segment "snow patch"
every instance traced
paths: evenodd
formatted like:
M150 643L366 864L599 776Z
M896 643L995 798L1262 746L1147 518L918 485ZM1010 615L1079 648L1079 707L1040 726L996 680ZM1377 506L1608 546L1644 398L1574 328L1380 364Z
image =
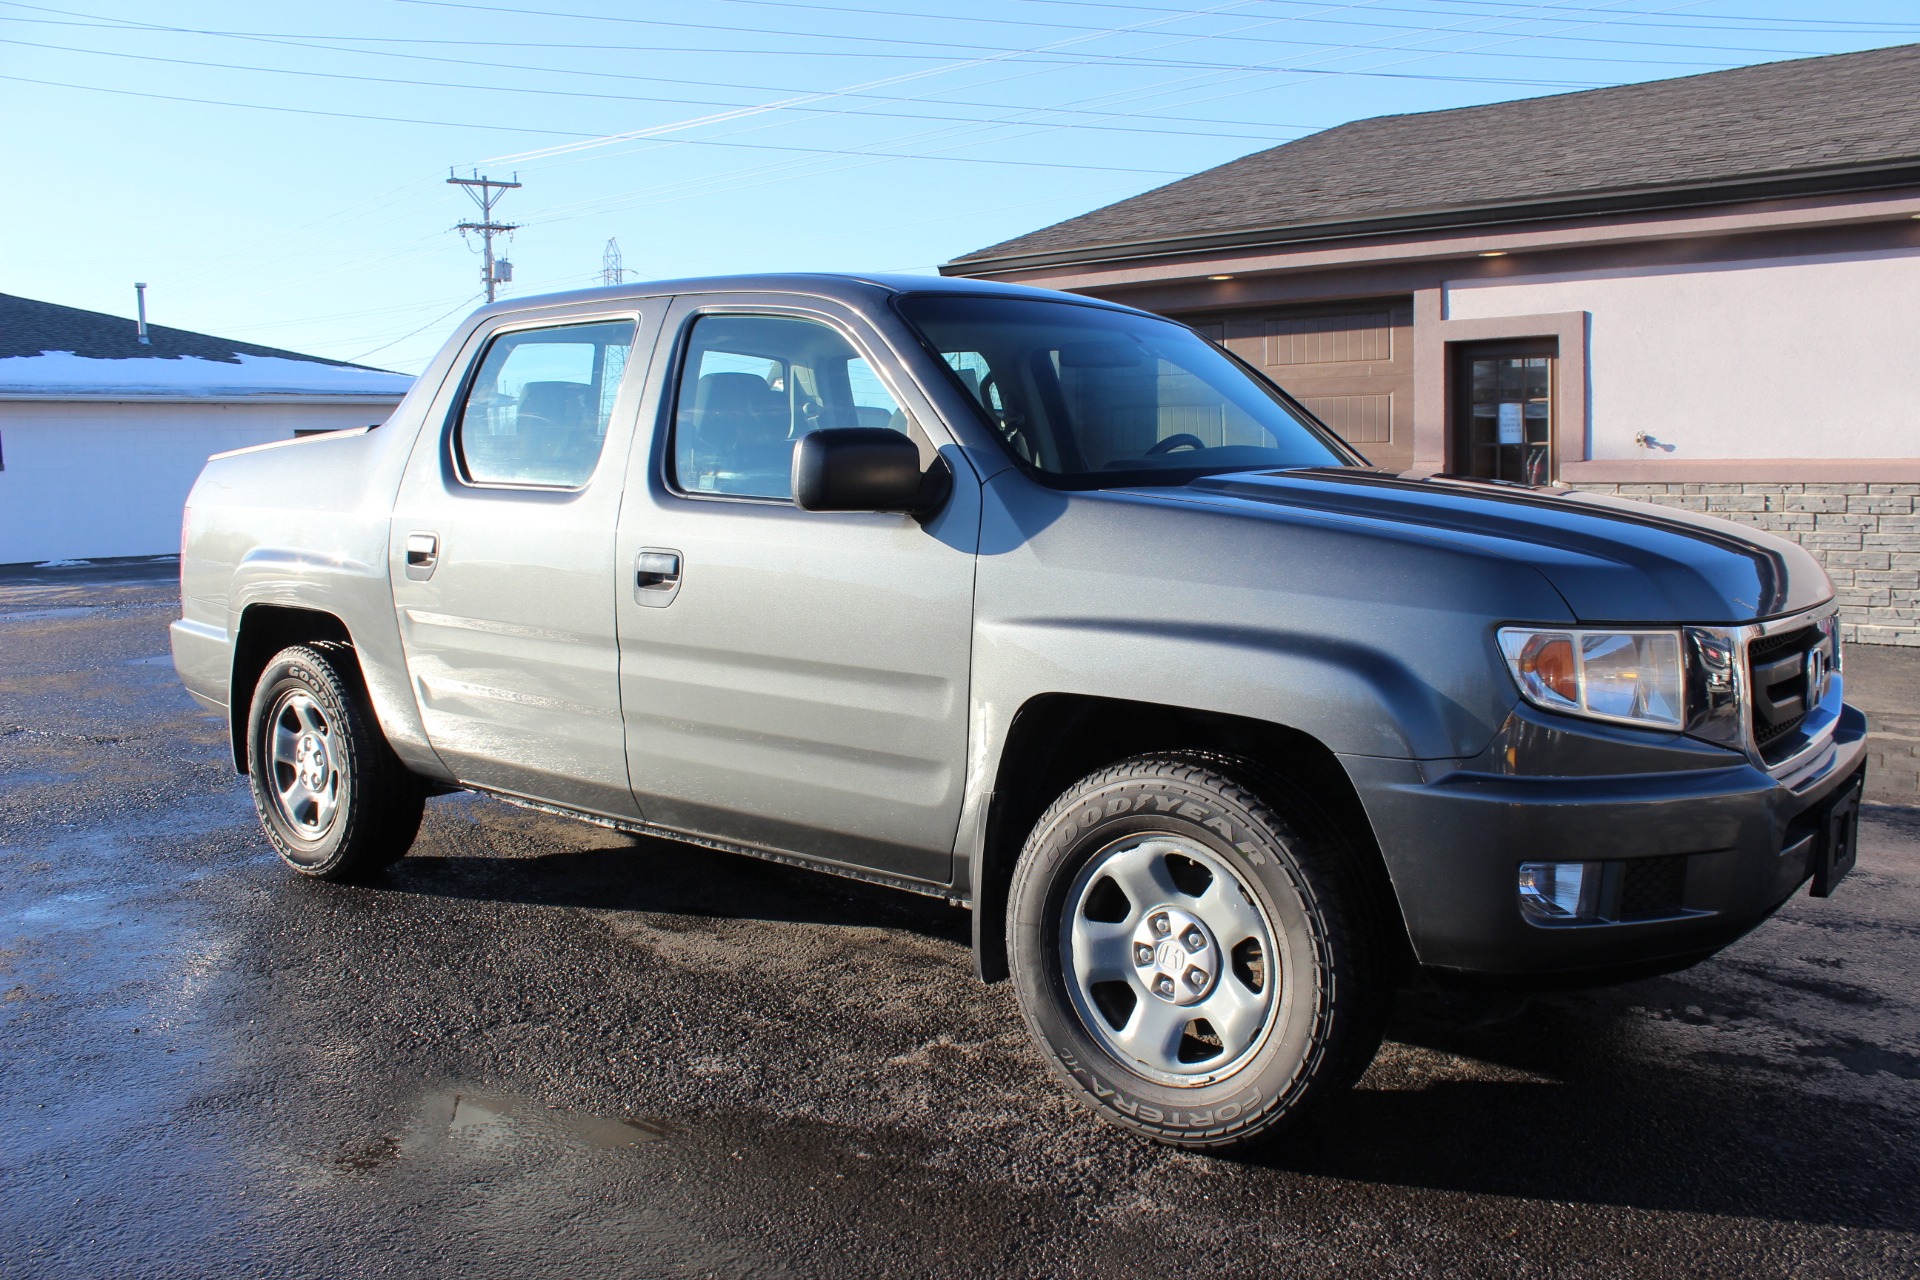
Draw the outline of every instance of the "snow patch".
M357 369L286 358L239 354L237 364L197 357L102 359L79 356L70 351L44 351L38 356L0 358L0 395L39 394L89 396L108 394L169 396L372 395L402 397L415 381L411 376L375 370Z

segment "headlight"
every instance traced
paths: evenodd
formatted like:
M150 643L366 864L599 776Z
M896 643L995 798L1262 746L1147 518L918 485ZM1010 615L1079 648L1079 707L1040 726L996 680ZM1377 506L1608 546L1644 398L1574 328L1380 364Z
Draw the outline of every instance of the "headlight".
M1497 637L1517 684L1528 701L1546 709L1579 716L1662 729L1681 729L1685 720L1684 676L1678 631L1615 631L1568 629L1501 628Z

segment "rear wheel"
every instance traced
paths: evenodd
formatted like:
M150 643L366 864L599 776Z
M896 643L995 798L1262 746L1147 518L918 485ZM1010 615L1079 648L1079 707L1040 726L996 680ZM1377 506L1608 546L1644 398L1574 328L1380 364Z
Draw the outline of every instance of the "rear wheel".
M1392 984L1376 906L1358 863L1308 798L1245 763L1184 754L1131 759L1090 776L1058 799L1036 825L1016 869L1009 900L1009 957L1024 1016L1057 1071L1108 1120L1176 1146L1213 1149L1242 1146L1268 1136L1314 1099L1357 1080L1378 1048Z
M331 880L350 880L375 872L403 856L417 834L423 811L424 787L393 754L378 725L346 645L322 642L284 649L269 662L255 688L249 715L249 774L254 802L267 836L284 862L300 874Z

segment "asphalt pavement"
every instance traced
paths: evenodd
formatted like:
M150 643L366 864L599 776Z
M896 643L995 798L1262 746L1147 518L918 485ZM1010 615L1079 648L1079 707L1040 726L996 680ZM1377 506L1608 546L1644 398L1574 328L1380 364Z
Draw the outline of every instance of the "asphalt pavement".
M1920 807L1911 771L1920 720L1920 651L1850 653L1849 682L1882 730L1859 867L1831 901L1799 897L1751 937L1690 972L1605 990L1546 997L1497 1022L1409 998L1362 1085L1258 1156L1230 1160L1157 1148L1104 1126L1067 1099L1028 1044L1009 992L971 978L966 912L892 891L660 841L637 839L463 795L434 799L413 854L366 888L305 883L281 868L258 831L223 731L179 690L165 653L176 593L167 565L13 574L0 589L0 1277L1047 1276L1915 1276L1920 1270Z

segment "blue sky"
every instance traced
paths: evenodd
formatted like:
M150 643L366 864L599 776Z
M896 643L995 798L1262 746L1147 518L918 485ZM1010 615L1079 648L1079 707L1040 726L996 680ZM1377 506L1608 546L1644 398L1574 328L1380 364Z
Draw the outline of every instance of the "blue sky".
M146 280L154 321L412 372L422 366L479 292L479 253L450 228L474 211L448 169L521 178L496 215L524 225L505 246L517 272L508 297L595 284L609 237L635 278L780 269L931 271L940 261L1352 118L1466 105L1920 40L1920 4L1910 0L1574 0L1529 5L1486 0L1247 0L1186 6L1171 0L974 0L960 5L918 0L341 0L325 7L191 0L157 6L124 0L0 1L0 106L6 198L0 224L0 291L130 315L133 280Z

